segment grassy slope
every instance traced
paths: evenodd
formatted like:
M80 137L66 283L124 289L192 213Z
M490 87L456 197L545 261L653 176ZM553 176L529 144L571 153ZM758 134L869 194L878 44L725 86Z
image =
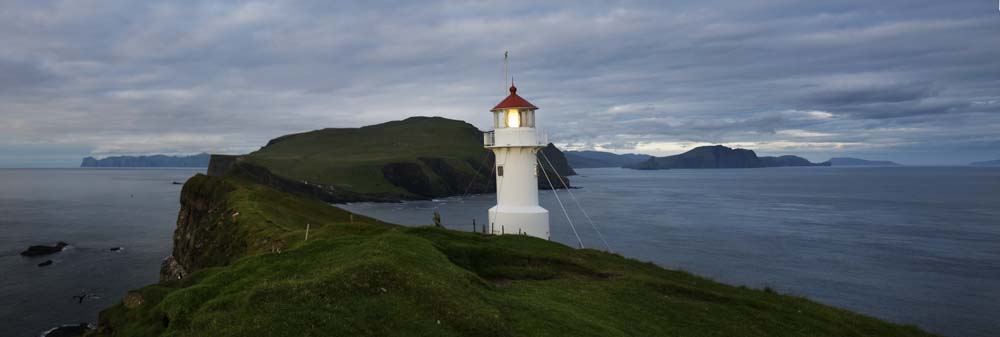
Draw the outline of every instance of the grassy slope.
M578 250L553 242L522 236L485 236L428 227L405 228L357 216L352 224L347 212L316 202L234 179L198 176L188 183L223 201L221 207L241 210L238 218L219 212L210 221L234 227L248 239L258 236L279 237L284 248L279 254L265 246L249 247L244 256L225 267L205 268L184 279L138 289L145 302L132 310L119 303L101 314L102 329L93 334L103 336L595 336L927 336L916 328L899 326L799 298L750 289L728 286L684 273L593 250ZM310 239L303 242L305 223L311 223Z
M244 160L267 168L279 176L337 187L361 193L373 193L408 194L405 190L392 184L384 179L381 169L387 163L419 163L417 157L430 157L445 158L457 168L471 174L475 171L467 161L481 162L486 152L482 145L482 134L473 126L465 122L434 117L415 117L400 121L396 121L359 128L325 129L280 137L262 149L247 156ZM425 168L425 172L432 177L437 176Z

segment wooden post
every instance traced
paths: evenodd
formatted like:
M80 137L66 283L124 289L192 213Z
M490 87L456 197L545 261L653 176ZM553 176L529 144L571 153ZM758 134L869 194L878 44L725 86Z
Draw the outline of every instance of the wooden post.
M353 213L351 213L350 215L349 213L350 220L350 224L353 224L354 223L353 218Z
M472 220L472 232L475 232L476 230L476 221L474 217Z

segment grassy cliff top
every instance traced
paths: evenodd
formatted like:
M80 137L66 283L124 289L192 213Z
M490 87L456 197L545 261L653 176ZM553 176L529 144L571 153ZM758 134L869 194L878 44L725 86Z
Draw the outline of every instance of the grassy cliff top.
M573 249L562 244L524 236L488 236L429 227L407 228L360 217L322 203L233 178L197 176L186 184L184 193L194 227L232 233L202 243L198 253L218 245L216 254L230 254L233 258L214 267L200 268L188 277L140 288L101 314L99 328L92 336L595 336L929 336L917 328L897 325L799 298L766 291L729 286L682 272L598 251ZM306 223L310 224L309 240L305 240Z
M476 169L468 164L482 162L487 153L482 144L482 133L474 126L465 122L437 117L413 117L407 119L358 128L331 128L283 136L270 141L265 147L244 157L244 161L267 168L273 173L287 178L319 184L334 186L360 193L386 193L407 194L406 190L386 180L383 174L383 167L389 163L412 163L425 166L418 158L439 158L450 161L457 169L471 174ZM432 172L427 172L429 176L437 176Z

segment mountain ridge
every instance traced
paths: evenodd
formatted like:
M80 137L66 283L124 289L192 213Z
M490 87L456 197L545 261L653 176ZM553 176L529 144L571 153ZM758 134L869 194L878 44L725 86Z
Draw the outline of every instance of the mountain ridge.
M651 157L650 155L629 153L627 154L618 154L600 151L585 150L583 151L563 151L570 165L574 168L595 168L618 167L622 167L640 162L646 160Z
M892 161L880 160L869 160L857 158L849 157L834 157L827 161L830 162L832 166L903 166L900 164Z
M210 156L207 152L194 155L186 156L169 156L161 154L152 155L130 156L112 156L100 159L97 159L91 156L82 159L80 167L209 167Z
M776 167L795 166L830 166L830 162L814 163L798 156L788 155L774 157L770 156L758 157L753 150L736 148L735 149L720 145L697 147L681 154L662 157L652 157L645 161L635 164L626 166L626 168L645 170L672 169L750 168Z

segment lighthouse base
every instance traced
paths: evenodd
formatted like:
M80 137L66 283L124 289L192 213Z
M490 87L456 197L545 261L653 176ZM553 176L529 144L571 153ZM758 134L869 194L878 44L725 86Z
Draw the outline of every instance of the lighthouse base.
M528 235L548 240L550 238L549 223L549 215L547 210L539 206L523 206L515 207L498 205L489 209L488 214L491 233L495 235L508 234L515 234Z

